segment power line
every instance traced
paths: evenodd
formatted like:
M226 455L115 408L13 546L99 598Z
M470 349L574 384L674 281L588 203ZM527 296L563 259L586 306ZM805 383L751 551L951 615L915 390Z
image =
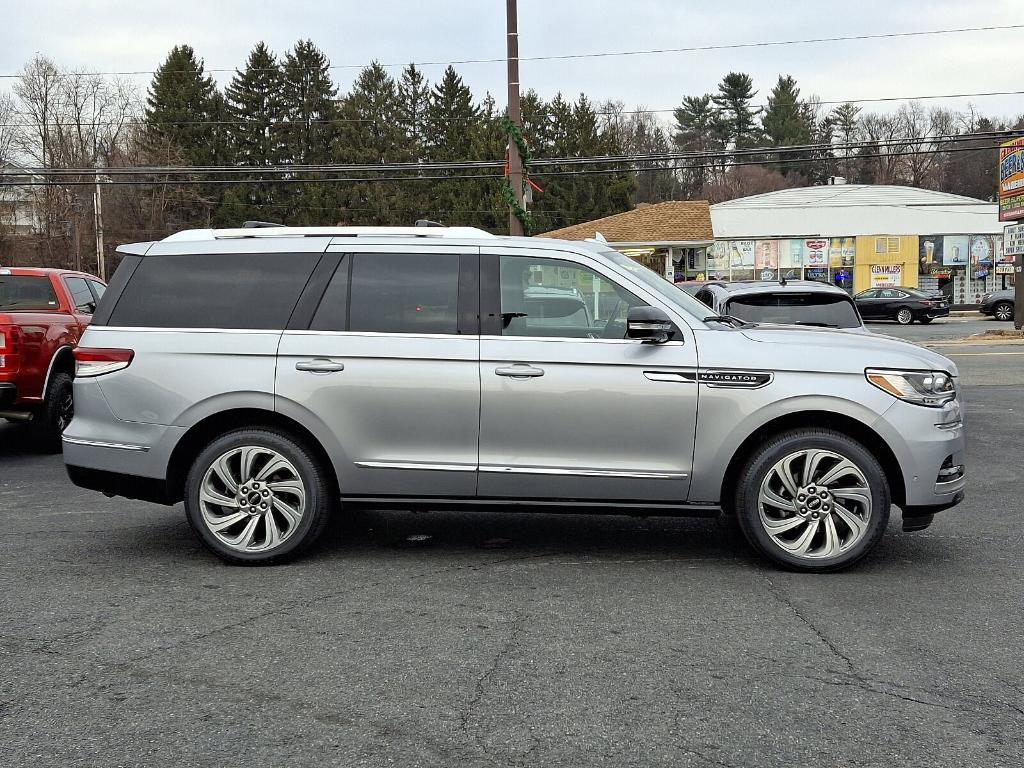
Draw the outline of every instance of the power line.
M546 55L519 57L519 62L552 61L697 52L840 42L914 37L1023 29L1024 24L1012 24L942 29L840 36L708 45L684 47ZM411 63L417 67L452 65L506 63L507 59L503 58L472 58L441 61L425 61ZM103 76L134 76L155 74L155 70L135 70L88 73ZM333 70L366 68L367 64L340 64L327 67ZM204 73L225 73L236 72L238 68L209 68ZM403 63L377 64L384 68L400 68L410 65ZM249 71L281 71L284 67L279 66L272 68L255 68ZM20 74L0 74L0 79L16 79ZM311 71L312 68L290 67L291 71ZM187 73L193 70L164 70L169 73Z
M826 106L846 104L881 103L887 102L1024 95L1024 90L1012 91L988 91L982 92L879 97L856 99L828 100L815 100L810 103ZM331 118L325 119L276 121L266 125L272 128L302 127L309 125L327 125L351 123L383 123L391 121L381 118ZM264 123L255 118L243 120L157 121L156 126L221 126L259 124ZM94 127L131 124L135 119L113 120L101 121L63 122L56 121L46 124L51 127L66 128ZM602 117L641 114L661 114L674 113L679 107L659 109L640 109L616 111L600 110L593 114ZM471 122L481 119L477 117L444 117L430 119L437 122ZM24 128L24 123L0 123L0 128ZM15 116L36 117L32 112L14 111ZM767 108L768 104L757 104L753 108Z

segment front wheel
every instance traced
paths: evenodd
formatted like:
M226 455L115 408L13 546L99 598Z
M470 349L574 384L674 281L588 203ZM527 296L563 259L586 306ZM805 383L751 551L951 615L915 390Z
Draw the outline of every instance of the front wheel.
M314 543L323 531L335 502L325 470L307 448L286 434L268 429L243 429L226 434L210 443L194 461L186 482L185 509L191 528L212 552L229 564L258 565L282 562L295 556Z
M1003 321L1009 321L1013 319L1014 311L1013 305L1008 302L1001 302L993 308L993 315L996 320Z
M913 321L913 314L911 310L906 308L901 308L896 315L896 321L902 325L910 325Z
M737 518L747 540L758 552L779 564L794 570L817 572L835 571L848 567L866 555L878 542L887 526L891 501L888 483L879 462L862 445L841 433L820 429L804 429L784 433L770 440L750 458L740 476L735 505Z

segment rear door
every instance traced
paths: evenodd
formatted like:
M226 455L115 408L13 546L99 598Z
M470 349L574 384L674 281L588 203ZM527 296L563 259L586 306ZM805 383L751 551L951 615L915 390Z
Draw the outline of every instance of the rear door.
M697 400L695 343L688 328L680 328L676 337L665 344L646 344L624 338L628 307L648 305L637 286L628 287L599 261L557 252L496 247L485 249L481 257L481 297L482 305L479 493L482 497L550 500L593 499L608 501L683 501L687 498L693 453ZM578 297L590 309L584 322L572 301L537 301L540 296L556 297L560 294Z
M302 327L290 327L281 338L276 383L277 409L318 425L331 437L343 497L471 497L476 493L479 411L478 248L451 246L358 246L332 246L327 253L338 263L317 307Z

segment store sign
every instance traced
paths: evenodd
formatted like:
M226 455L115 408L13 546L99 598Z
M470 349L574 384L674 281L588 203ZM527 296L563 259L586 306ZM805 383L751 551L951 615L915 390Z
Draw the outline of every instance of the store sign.
M1014 265L1007 263L1000 263L995 265L995 269L994 271L996 275L1010 274L1014 274Z
M1024 224L1006 226L1003 235L1003 261L1012 261L1012 257L1018 255L1024 255Z
M902 285L902 264L876 264L871 266L870 288L898 287Z
M998 190L999 216L999 221L1015 221L1024 219L1024 137L1020 137L1001 144L999 152L999 186Z
M742 267L753 268L755 261L755 252L756 242L753 240L741 240L737 241L730 241L730 263L733 268Z
M828 239L810 239L804 241L804 264L808 267L828 267L828 255L830 243Z

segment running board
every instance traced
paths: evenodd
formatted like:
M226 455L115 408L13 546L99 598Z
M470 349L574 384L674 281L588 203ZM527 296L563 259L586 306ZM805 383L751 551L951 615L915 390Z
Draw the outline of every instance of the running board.
M547 513L628 515L639 516L662 516L717 517L721 512L721 507L711 504L646 503L584 499L551 500L539 499L511 499L491 498L483 499L459 497L451 498L431 497L342 496L343 504L369 509L389 510L436 511L540 512Z

